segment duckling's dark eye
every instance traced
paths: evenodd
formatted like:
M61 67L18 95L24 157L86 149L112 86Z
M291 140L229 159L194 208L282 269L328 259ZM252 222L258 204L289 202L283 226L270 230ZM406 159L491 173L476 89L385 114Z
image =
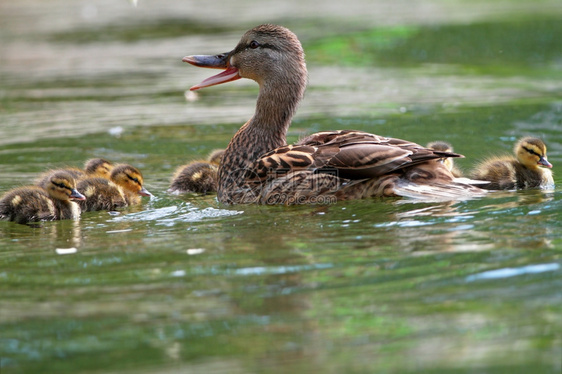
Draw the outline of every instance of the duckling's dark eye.
M524 146L523 145L523 149L529 153L538 157L542 157L541 155L531 149Z
M68 186L62 183L53 182L51 183L57 187L65 189L71 189Z
M251 49L255 49L259 47L260 45L257 41L253 40L255 41L251 41L249 45L249 46Z
M140 184L139 180L138 179L138 178L130 176L131 175L127 175L128 178L134 182Z

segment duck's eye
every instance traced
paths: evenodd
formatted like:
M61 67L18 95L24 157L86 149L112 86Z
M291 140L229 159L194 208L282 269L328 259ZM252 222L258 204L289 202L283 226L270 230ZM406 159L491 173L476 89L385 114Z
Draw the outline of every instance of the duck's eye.
M251 41L249 45L249 46L251 49L255 49L259 47L260 45L257 41L253 40L255 41Z

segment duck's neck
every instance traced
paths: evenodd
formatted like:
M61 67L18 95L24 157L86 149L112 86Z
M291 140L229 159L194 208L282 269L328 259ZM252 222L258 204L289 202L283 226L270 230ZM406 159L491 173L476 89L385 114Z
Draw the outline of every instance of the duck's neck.
M227 197L229 192L241 188L247 175L243 171L249 170L257 159L265 153L286 144L286 134L298 105L304 94L306 81L293 79L278 83L273 82L260 84L260 91L258 97L254 116L235 134L225 152L219 170L218 196L221 201L229 202L231 199Z
M237 135L244 136L252 136L251 140L254 147L263 148L263 153L286 144L286 134L303 94L298 87L294 87L290 84L284 83L283 84L269 85L265 84L261 87L257 101L255 114L249 122L241 129Z

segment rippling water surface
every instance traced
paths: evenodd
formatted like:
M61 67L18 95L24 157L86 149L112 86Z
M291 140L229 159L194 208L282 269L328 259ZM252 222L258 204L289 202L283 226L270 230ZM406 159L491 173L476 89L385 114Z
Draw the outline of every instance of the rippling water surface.
M0 3L0 80L0 192L30 182L42 170L66 165L77 166L94 156L139 166L154 197L116 214L90 212L77 221L48 222L26 226L0 221L0 373L420 373L560 373L562 369L562 177L562 48L559 43L562 10L557 1L487 3L470 1L376 2L352 1L344 7L338 2L267 2L235 1L218 12L196 2L139 0L137 8L125 1L24 1ZM307 52L311 86L290 131L290 142L307 133L331 129L352 128L424 143L438 139L449 141L466 157L456 163L465 171L486 155L510 153L515 140L532 133L545 139L557 186L553 191L507 191L464 202L426 203L396 199L351 201L325 206L280 207L219 205L214 196L170 195L165 192L175 167L206 156L212 149L225 147L233 133L253 112L257 89L251 81L206 89L193 97L183 93L210 73L181 64L182 55L224 52L232 48L244 30L262 22L284 23L299 35Z

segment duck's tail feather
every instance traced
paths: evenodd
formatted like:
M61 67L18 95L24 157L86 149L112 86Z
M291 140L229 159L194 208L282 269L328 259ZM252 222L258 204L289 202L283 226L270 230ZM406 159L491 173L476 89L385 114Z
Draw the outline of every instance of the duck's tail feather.
M418 184L404 180L398 180L394 186L393 191L396 195L418 201L437 202L449 201L468 200L486 195L487 191L467 183L456 182L444 184L439 183L425 184Z
M459 178L454 178L454 182L462 184L465 184L475 186L483 186L487 185L491 183L490 181L472 179L464 177L457 177Z

